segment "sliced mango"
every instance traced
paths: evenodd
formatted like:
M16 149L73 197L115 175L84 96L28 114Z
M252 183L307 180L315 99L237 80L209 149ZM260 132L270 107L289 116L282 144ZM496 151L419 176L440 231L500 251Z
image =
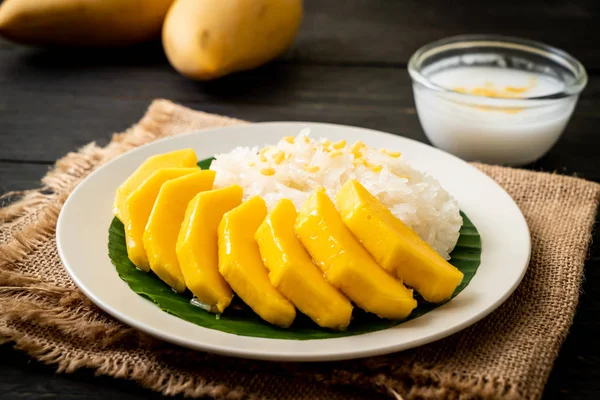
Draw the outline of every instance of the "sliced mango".
M155 171L136 189L127 197L126 203L126 220L124 221L127 250L129 259L141 270L148 272L150 267L143 242L143 235L150 215L160 189L163 184L168 181L185 175L199 171L198 167L193 168L163 168Z
M176 244L176 251L181 270L186 286L210 312L222 313L231 301L233 293L229 285L220 274L218 268L218 248L217 233L220 221L225 213L238 206L242 200L243 190L238 184L221 189L213 190L198 193L189 203L186 212Z
M379 266L343 223L342 219L335 206L323 189L319 189L308 197L298 214L295 226L296 234L331 284L339 289L358 306L366 311L371 312L383 318L396 319L405 319L417 305L411 291Z
M161 168L186 168L195 167L198 161L195 153L193 149L183 149L167 153L151 156L138 167L118 188L114 199L113 210L114 213L124 224L126 220L126 198L136 189L155 171Z
M262 198L255 196L225 214L219 226L218 241L219 271L237 295L263 319L272 324L282 327L289 327L292 323L296 314L294 306L276 289L271 284L267 270L262 261L258 246L254 238L256 231L267 214L266 204Z
M185 214L188 203L200 191L211 190L216 172L208 170L203 170L165 182L161 187L150 215L143 237L143 243L147 254L150 267L158 277L178 292L184 292L186 288L184 279L182 275L176 253L176 242Z
M349 180L341 187L336 197L337 204L345 224L361 242L381 267L402 279L405 283L419 292L425 300L432 302L440 302L449 299L463 278L463 273L449 263L424 241L409 227L396 217L358 182L354 180Z
M342 330L346 328L351 320L353 307L348 299L326 281L321 271L313 262L310 256L294 233L294 225L297 213L292 201L283 198L267 216L258 229L255 236L264 264L269 271L269 277L272 285L276 288L286 297L302 312L308 316L321 327Z

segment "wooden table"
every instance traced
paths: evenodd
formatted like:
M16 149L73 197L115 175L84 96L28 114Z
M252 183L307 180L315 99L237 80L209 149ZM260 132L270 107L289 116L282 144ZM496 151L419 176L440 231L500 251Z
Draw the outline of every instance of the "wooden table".
M564 49L582 61L590 74L589 84L564 135L550 153L528 168L562 173L600 181L600 41L600 35L594 26L600 24L600 8L595 0L519 1L488 1L460 8L444 1L353 0L306 0L305 20L294 48L278 61L256 70L208 83L199 83L183 79L169 65L158 42L123 50L36 50L0 41L0 192L38 187L40 179L57 158L91 141L106 143L113 132L121 131L140 118L153 98L163 97L201 110L257 121L293 120L330 122L378 129L426 142L416 115L406 66L411 53L429 41L461 33L498 33L540 40ZM544 398L600 398L600 321L600 235L596 234L587 265L580 306L546 389ZM0 398L104 398L136 399L160 397L129 382L96 377L90 372L80 372L70 375L55 375L53 368L39 364L6 344L0 347Z

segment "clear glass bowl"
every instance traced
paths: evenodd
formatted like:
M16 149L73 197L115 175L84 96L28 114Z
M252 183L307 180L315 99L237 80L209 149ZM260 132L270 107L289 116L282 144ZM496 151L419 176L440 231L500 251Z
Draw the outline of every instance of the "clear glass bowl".
M466 160L498 164L521 165L535 161L549 151L559 138L572 115L580 93L587 84L587 74L581 63L562 50L540 43L523 39L491 35L465 35L448 38L428 44L417 51L409 61L408 70L413 82L414 98L419 119L427 137L435 146ZM521 79L530 76L531 87L514 87L506 84L512 79ZM507 88L499 95L496 89L503 86ZM479 87L472 90L468 88L471 83Z

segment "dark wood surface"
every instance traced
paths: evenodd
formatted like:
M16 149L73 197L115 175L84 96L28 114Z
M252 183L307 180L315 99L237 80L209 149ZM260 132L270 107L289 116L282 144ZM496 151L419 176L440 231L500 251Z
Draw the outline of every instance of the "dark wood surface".
M432 40L460 33L498 33L541 40L564 49L584 62L590 75L589 84L564 135L549 154L527 168L563 173L600 181L600 163L597 153L600 149L600 3L594 0L561 1L488 1L461 7L443 1L359 0L306 0L305 20L294 47L279 60L261 68L208 83L191 82L171 70L158 42L120 50L47 50L27 48L0 40L0 192L38 187L40 179L57 158L91 141L106 143L113 132L122 131L139 119L152 99L162 97L199 109L255 121L294 120L331 122L377 129L427 142L415 113L406 65L411 54L419 47ZM547 385L544 398L600 398L600 321L600 236L597 232L586 265L586 277L575 322L561 351ZM129 382L96 377L88 370L68 375L55 375L52 367L43 366L8 345L0 346L0 398L106 398L135 399L160 397Z

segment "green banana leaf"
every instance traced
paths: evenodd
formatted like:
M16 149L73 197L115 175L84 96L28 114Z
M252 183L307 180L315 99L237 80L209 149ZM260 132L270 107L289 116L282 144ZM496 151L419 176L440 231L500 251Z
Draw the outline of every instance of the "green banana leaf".
M278 339L298 340L334 338L361 334L386 329L426 314L440 305L425 302L420 296L416 295L419 304L406 321L385 320L355 307L352 321L347 330L340 332L327 330L319 327L307 317L299 312L292 326L286 329L279 328L266 323L236 297L230 306L220 315L212 314L190 303L192 295L189 291L182 294L176 293L153 273L146 273L137 269L128 258L126 248L123 223L114 217L109 230L109 240L108 244L109 256L121 279L125 281L134 292L150 300L163 310L187 321L203 327L239 335ZM480 264L481 242L478 231L465 214L461 213L464 221L460 231L460 236L456 246L451 254L451 263L464 273L464 278L452 297L460 293L469 283L475 274ZM204 169L208 168L212 159L199 161L199 166Z

